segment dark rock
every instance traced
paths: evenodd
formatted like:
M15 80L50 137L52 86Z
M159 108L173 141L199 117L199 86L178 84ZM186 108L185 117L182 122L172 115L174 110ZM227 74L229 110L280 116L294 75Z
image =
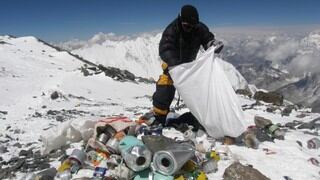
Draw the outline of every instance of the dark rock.
M302 113L296 116L298 118L303 118L307 116L306 114Z
M157 82L152 78L149 79L141 77L136 77L136 81L148 84L153 84Z
M59 114L59 111L52 110L48 110L47 113L47 115L55 115Z
M31 142L29 143L28 143L24 146L28 147L32 145L33 144L35 143Z
M249 166L245 166L238 162L236 162L232 164L227 168L226 169L223 175L223 179L226 180L269 180L269 178L268 178L256 169L253 168Z
M274 112L275 109L270 107L267 107L266 111L270 113Z
M15 129L14 132L14 134L22 134L23 131L19 129Z
M43 164L39 164L37 168L37 170L41 170L45 169L50 168L50 164L48 163L41 163Z
M30 150L22 150L19 152L19 156L24 156L28 158L32 157L33 156L33 152L32 149L28 149Z
M57 173L57 172L56 168L49 168L47 169L46 169L38 173L37 172L37 176L41 177L40 180L53 180Z
M270 92L266 93L261 91L257 91L259 92L256 92L253 98L257 100L259 100L269 103L273 103L275 105L281 106L283 103L284 98L283 95L280 94L275 92Z
M18 143L13 144L13 146L18 148L22 148L22 145L21 144L17 142Z
M135 81L135 75L130 72L126 70L121 70L117 68L111 67L106 67L100 64L99 63L98 67L100 70L104 72L106 76L110 77L116 80L123 81Z
M4 160L3 159L0 155L0 162ZM0 167L0 169L1 169L1 168Z
M7 147L2 145L1 147L0 145L0 154L3 154L9 152L7 148Z
M316 136L320 136L318 132L316 130L315 132L303 131L304 135L305 134Z
M52 100L54 100L58 98L59 98L59 93L56 91L54 91L50 96Z
M9 113L6 111L0 111L0 114L7 115Z
M293 122L289 122L284 125L284 127L286 127L292 129L296 129L296 126L300 125L301 123L302 125L302 122L295 120Z
M25 159L19 159L16 164L12 167L14 170L18 170L24 165L25 161Z
M7 178L13 179L14 175L13 176L11 168L7 167L8 168L0 169L0 179L9 179Z
M51 158L55 159L60 158L60 157L65 155L67 153L63 150L59 149L58 150L50 152L48 156Z
M285 180L293 180L291 177L287 176L283 176Z
M303 146L302 142L297 140L298 141L296 141L299 146L302 147L303 147Z
M81 67L81 71L85 77L86 76L93 75L91 74L90 73L86 67Z
M236 94L238 94L250 97L251 98L252 97L252 93L247 89L238 89L237 91L236 89Z
M260 116L255 116L254 119L255 125L260 128L264 128L273 124L271 120L265 118Z
M314 123L310 122L306 123L304 123L297 127L299 129L309 129L310 130L315 129L315 127Z
M4 41L0 41L0 44L10 44Z
M45 105L42 106L43 110L44 109L48 107Z
M61 122L62 122L66 119L62 116L56 116L56 121Z
M8 162L8 164L14 164L21 158L17 157L12 157Z
M272 142L275 140L263 129L256 128L258 129L255 131L256 138L260 141L258 142L263 142L267 141Z
M296 109L294 105L290 105L286 107L282 110L281 115L284 116L289 116L291 114L292 110Z

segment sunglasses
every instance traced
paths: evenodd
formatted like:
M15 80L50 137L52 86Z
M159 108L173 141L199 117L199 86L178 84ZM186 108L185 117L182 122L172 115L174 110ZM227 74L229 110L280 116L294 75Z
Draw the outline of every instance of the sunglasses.
M191 30L192 29L196 26L191 24L190 24L186 22L183 22L181 23L184 28L187 29Z

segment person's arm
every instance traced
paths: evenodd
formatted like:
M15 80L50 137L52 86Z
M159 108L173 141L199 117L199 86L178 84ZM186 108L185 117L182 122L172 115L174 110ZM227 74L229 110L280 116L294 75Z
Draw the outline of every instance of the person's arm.
M203 23L199 23L199 26L200 30L199 30L201 37L202 43L202 45L206 51L209 47L214 46L216 47L215 53L220 53L220 52L223 48L224 45L223 44L221 41L217 41L214 36L213 33L210 32L208 27L204 24Z
M179 57L178 54L179 51L176 43L178 43L177 39L177 35L174 29L172 24L165 29L165 30L162 35L159 46L159 54L161 58L164 62L168 64L169 67L172 66L176 65Z

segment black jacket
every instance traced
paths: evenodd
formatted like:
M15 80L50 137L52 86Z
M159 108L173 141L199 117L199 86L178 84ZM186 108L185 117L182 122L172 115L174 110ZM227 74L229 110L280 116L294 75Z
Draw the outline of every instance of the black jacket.
M192 32L188 33L184 32L182 29L180 17L177 17L173 22L168 25L162 35L159 46L159 54L162 60L167 63L169 67L172 66L193 61L196 57L198 52L201 45L206 49L208 48L207 46L208 42L214 40L214 35L211 33L206 25L200 22L198 24Z

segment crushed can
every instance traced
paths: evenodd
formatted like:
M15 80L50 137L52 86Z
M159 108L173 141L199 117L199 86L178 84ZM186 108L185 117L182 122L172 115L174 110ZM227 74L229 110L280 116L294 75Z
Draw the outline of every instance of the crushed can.
M102 143L102 144L106 144L109 139L111 138L111 134L109 133L101 133L98 138L98 141Z
M93 179L103 179L107 171L107 164L106 160L104 160L98 165L100 166L95 167L95 169L93 175Z

